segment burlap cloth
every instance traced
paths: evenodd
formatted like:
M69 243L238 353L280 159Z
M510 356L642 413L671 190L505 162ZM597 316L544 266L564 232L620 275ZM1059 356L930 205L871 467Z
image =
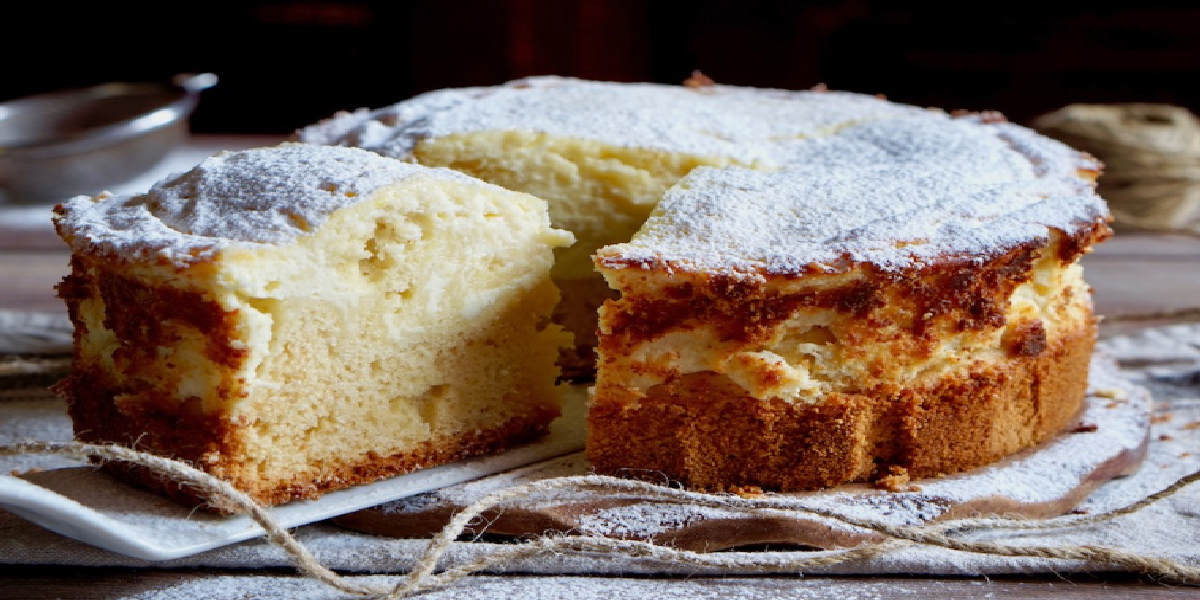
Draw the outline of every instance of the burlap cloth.
M1200 233L1200 120L1187 109L1177 106L1161 104L1130 103L1126 104L1073 104L1038 118L1031 125L1040 132L1093 155L1106 165L1098 185L1100 195L1108 201L1117 228Z

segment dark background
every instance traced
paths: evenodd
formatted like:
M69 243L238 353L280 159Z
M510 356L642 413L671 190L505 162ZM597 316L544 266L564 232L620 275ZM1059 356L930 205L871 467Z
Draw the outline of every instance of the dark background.
M920 2L907 5L859 0L792 2L765 0L399 0L391 2L179 2L124 6L113 3L7 3L0 99L109 81L166 81L175 73L210 71L220 75L220 84L205 93L191 123L197 133L288 133L340 110L388 105L427 90L451 86L490 85L526 75L555 74L607 80L679 83L697 68L720 83L799 89L825 82L830 88L885 95L893 100L949 109L1000 110L1019 123L1072 102L1173 102L1200 113L1200 2L1032 2L980 3Z

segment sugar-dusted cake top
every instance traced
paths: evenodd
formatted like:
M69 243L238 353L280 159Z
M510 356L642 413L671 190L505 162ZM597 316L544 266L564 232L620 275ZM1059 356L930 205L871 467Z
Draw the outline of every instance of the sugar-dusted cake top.
M638 234L630 242L605 247L596 255L599 266L611 268L637 267L714 273L782 275L846 271L855 263L869 263L886 270L915 267L946 259L985 260L1020 244L1048 238L1050 227L1070 234L1107 217L1106 205L1094 192L1091 180L1079 176L1080 169L1096 168L1095 163L1067 147L1016 125L929 113L917 117L882 120L844 128L837 135L799 146L789 167L775 172L704 168L692 172L665 196Z
M818 90L792 91L714 85L699 87L588 81L554 76L518 80L501 86L439 90L385 108L345 113L298 131L299 139L310 143L357 146L389 156L409 157L420 140L491 131L529 131L683 154L724 157L764 172L701 169L688 176L667 197L633 241L608 247L596 255L601 266L657 265L713 271L790 273L839 270L854 262L869 262L891 270L950 255L981 256L1048 235L1047 228L1074 229L1107 216L1107 209L1080 172L1098 172L1098 162L1060 143L990 114L956 116L859 94Z
M290 143L277 146L219 153L186 172L173 175L155 184L147 194L120 197L104 194L94 197L80 196L68 200L57 209L56 226L75 249L145 260L157 257L181 264L208 256L232 243L283 244L316 230L335 211L362 201L378 188L420 174L471 181L475 180L449 170L420 167L359 149Z
M795 146L807 139L825 136L854 123L924 113L924 109L888 102L872 96L841 92L794 91L726 86L690 87L658 84L601 82L559 77L536 77L511 82L500 86L436 90L385 108L344 113L298 131L299 138L307 143L358 146L387 156L406 157L420 139L489 131L528 131L587 139L624 147L636 147L705 156L731 156L743 164L784 164Z

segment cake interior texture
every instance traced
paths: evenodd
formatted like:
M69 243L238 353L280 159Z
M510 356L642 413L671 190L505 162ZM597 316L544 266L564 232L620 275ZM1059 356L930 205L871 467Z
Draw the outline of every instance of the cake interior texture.
M506 188L522 191L548 200L552 222L576 234L577 244L558 250L553 276L563 296L555 312L555 320L575 336L575 348L565 351L562 366L569 376L588 380L593 371L597 308L615 295L592 267L591 254L604 245L627 240L635 233L668 188L698 165L721 165L732 162L728 159L675 154L658 150L608 144L594 140L520 131L488 131L453 135L419 141L412 154L422 164L452 168Z
M437 90L388 107L344 113L300 130L299 139L311 143L353 146L426 165L450 168L498 185L546 199L554 226L573 232L578 242L558 250L552 275L562 294L554 319L575 336L575 347L564 351L561 363L566 376L587 381L593 376L598 306L616 295L594 268L591 256L603 246L627 241L641 226L667 190L688 173L701 166L778 170L788 163L791 148L807 140L830 136L849 124L921 111L863 95L831 92L826 94L747 88L694 89L681 86L586 81L559 77L534 77L492 87Z
M407 165L354 149L319 148L296 144L227 156L137 198L78 198L59 208L58 227L73 248L72 272L58 288L76 325L77 352L73 374L56 387L67 399L79 440L120 443L189 461L270 505L504 448L543 435L560 410L555 359L571 337L548 320L559 296L549 277L555 247L570 243L570 235L550 228L544 201L448 172ZM238 231L209 231L193 213L236 201L237 195L257 197L258 209L224 206L218 228L242 220L249 230L277 230L265 239L239 239ZM136 469L125 469L125 476L192 502L191 492ZM255 177L291 177L309 188L285 181L265 186ZM143 229L137 236L122 235L129 221ZM271 211L271 225L249 222ZM307 180L296 174L300 168L316 172Z

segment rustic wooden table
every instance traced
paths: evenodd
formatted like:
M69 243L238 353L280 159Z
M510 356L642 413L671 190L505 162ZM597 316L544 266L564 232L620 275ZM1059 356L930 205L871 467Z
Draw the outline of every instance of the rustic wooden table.
M542 590L537 597L670 597L913 598L1091 598L1103 595L1125 598L1200 598L1200 589L1162 583L1131 574L1092 574L1068 576L1048 575L1037 577L951 578L943 577L735 577L645 578L511 576L478 578L467 585L491 598L528 598L532 589ZM1094 288L1098 312L1106 316L1101 335L1127 332L1146 325L1200 321L1200 236L1121 232L1084 259L1087 279ZM47 598L222 598L309 597L321 588L295 587L298 576L288 571L205 570L0 566L0 598L42 599ZM52 288L67 270L68 252L48 224L49 207L13 209L0 206L0 310L65 312ZM267 143L269 139L211 138L194 145L197 152ZM432 597L460 597L467 588L457 587ZM331 591L319 597L340 597ZM270 590L247 594L246 589Z

